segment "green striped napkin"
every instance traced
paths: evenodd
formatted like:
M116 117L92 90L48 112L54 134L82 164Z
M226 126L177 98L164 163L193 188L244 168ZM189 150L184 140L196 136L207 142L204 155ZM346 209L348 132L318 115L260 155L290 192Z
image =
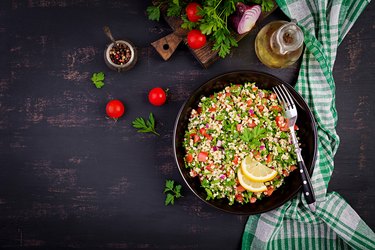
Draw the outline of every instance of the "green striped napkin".
M277 209L257 216L250 216L244 231L242 242L242 249L375 249L375 234L341 196L336 193L327 193L328 184L334 168L334 157L339 144L339 138L336 133L337 115L335 104L335 86L332 71L336 56L337 48L359 15L370 1L362 0L277 0L278 6L291 18L296 19L299 25L304 30L306 47L303 57L297 83L295 88L303 96L310 107L316 119L318 130L318 152L312 180L317 201L317 210L314 215L308 208L305 199L301 195Z

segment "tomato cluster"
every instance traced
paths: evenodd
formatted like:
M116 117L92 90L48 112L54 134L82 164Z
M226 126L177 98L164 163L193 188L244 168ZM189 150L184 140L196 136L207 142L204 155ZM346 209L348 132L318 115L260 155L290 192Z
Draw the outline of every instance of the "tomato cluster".
M206 37L201 31L196 29L193 29L188 32L187 37L187 42L189 47L193 49L198 49L203 47L206 43ZM202 6L197 3L193 2L188 4L185 10L186 11L186 15L189 21L194 23L197 22L202 19L202 16L198 14Z

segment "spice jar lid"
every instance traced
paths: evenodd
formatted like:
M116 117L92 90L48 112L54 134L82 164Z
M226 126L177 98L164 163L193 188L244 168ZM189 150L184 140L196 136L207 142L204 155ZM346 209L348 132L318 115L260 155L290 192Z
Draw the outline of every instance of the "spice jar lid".
M126 40L116 40L116 43L113 43L109 44L104 53L104 56L105 62L109 68L120 72L122 71L126 71L132 68L135 64L137 60L137 52L136 48L130 41Z

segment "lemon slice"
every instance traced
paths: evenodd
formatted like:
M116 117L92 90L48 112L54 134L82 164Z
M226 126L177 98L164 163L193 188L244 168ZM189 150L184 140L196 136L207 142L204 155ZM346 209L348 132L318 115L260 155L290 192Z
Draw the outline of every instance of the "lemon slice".
M267 190L267 187L263 184L265 183L258 182L254 182L247 178L242 172L241 168L239 168L238 171L238 178L240 185L246 189L246 190L254 192L262 192Z
M255 160L249 156L248 156L242 161L241 166L241 168L244 175L249 179L254 182L264 182L272 180L277 175L277 171L274 170L269 168L261 163Z

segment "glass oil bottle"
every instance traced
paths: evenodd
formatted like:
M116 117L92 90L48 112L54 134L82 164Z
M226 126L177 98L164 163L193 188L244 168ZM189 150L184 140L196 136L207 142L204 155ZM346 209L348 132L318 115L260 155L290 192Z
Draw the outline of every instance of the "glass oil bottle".
M262 28L258 34L255 40L255 49L257 56L262 63L271 68L284 68L289 66L293 64L298 60L302 53L303 49L303 43L304 39L302 30L297 26L295 22L280 21L271 22Z

